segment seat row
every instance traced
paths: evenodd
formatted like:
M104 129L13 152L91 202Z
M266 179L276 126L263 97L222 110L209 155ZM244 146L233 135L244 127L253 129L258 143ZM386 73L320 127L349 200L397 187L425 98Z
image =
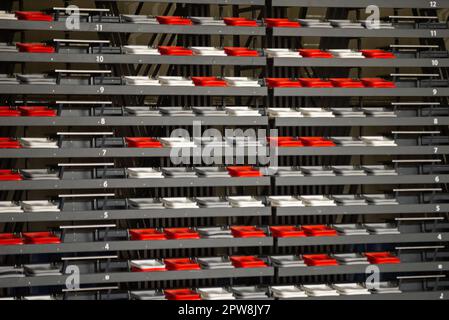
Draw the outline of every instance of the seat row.
M253 238L263 238L271 235L276 238L317 237L323 236L327 237L355 235L375 235L400 234L397 224L391 223L366 223L364 224L336 224L331 226L323 225L303 225L299 226L289 225L263 227L251 226L233 226L199 227L157 228L135 229L128 229L129 240L140 241L177 240L212 239ZM58 244L63 242L60 232L44 231L42 232L8 233L0 233L0 245L46 244Z
M222 18L210 17L157 16L137 15L124 14L115 16L110 14L109 9L99 9L79 8L80 21L85 22L120 23L130 23L156 25L156 24L171 25L180 25L187 26L191 25L216 26L255 27L259 26L297 28L301 27L316 28L368 29L448 29L448 24L444 21L440 21L438 17L434 16L390 16L388 20L384 20L379 23L373 24L372 22L364 20L360 21L355 21L343 19L331 19L327 20L311 19L265 18L261 20L255 20L242 17L226 17ZM46 11L22 11L8 12L4 11L0 12L0 20L47 21L45 22L58 21L64 21L68 19L72 10L68 8L55 7Z

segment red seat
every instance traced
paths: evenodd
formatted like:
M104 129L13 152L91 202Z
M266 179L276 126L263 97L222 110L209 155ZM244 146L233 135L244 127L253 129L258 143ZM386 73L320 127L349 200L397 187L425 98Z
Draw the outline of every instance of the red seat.
M0 172L0 181L17 181L22 180L21 174L17 172L10 169L1 169Z
M364 254L368 259L370 263L375 264L396 264L400 263L400 258L395 255L389 252L368 252Z
M49 22L54 20L53 16L51 15L46 14L42 12L36 11L16 11L15 13L16 17L20 20L39 21L47 21Z
M223 19L226 24L230 26L234 26L251 27L257 27L258 25L256 20L252 20L247 18L241 17L225 17Z
M275 237L281 238L294 237L305 237L306 235L304 231L299 227L295 226L270 226L270 230L274 238Z
M270 145L272 144L276 146L283 147L301 147L305 145L297 138L291 137L267 137L267 140Z
M20 52L35 53L54 53L56 49L52 46L41 43L17 43L16 46Z
M296 21L292 21L286 18L266 18L264 21L268 27L290 27L297 28L301 27L301 24L300 23Z
M330 227L325 225L303 225L302 228L307 236L337 236L337 231Z
M233 265L237 268L254 268L267 267L267 264L261 259L256 256L231 256L230 259Z
M17 140L10 138L0 138L0 149L17 149L21 148L20 142Z
M130 229L129 231L130 237L131 235L131 240L167 240L167 236L162 232L154 228L150 228L146 229Z
M189 258L167 258L169 259L164 259L164 262L168 270L174 270L172 271L181 270L201 270L201 269L200 265L191 259Z
M302 56L308 58L331 58L335 57L330 53L319 49L298 49L298 50L301 55Z
M133 148L162 148L162 146L161 142L154 138L148 137L126 137L125 140L127 144L128 147Z
M258 177L262 176L262 173L257 169L251 166L228 166L227 169L229 173L232 177Z
M166 289L168 290L164 290L165 295L168 300L201 300L201 298L200 294L190 289Z
M1 233L0 236L0 245L23 245L24 243L23 239L20 236L13 233Z
M380 78L362 78L361 80L363 84L367 87L374 88L396 88L396 86L394 82L388 81L384 79Z
M52 232L31 232L29 233L23 233L23 236L26 244L57 244L61 243L61 241L59 237Z
M333 86L331 82L326 80L324 80L317 78L302 78L298 79L302 85L302 86L306 87L315 88L332 88Z
M158 16L156 17L157 21L161 24L176 25L191 25L193 24L191 20L187 18L185 18L178 16Z
M266 237L266 236L265 232L261 229L254 226L231 226L230 228L232 233L234 237L239 238L262 237Z
M193 51L190 49L179 46L159 46L158 48L159 52L163 55L182 56L189 56L193 55Z
M22 116L39 117L55 117L57 114L56 110L49 108L46 106L19 106L18 109L21 112Z
M372 58L389 59L396 58L396 56L392 53L384 50L376 49L370 49L368 50L360 50L361 53L367 58Z
M198 232L190 228L164 228L164 231L168 238L169 239L200 239L200 236Z
M0 106L0 117L17 117L21 115L20 111L19 111L8 106Z
M325 254L306 254L308 255L303 255L304 262L309 266L336 266L338 265L337 260L330 257L329 255Z
M299 137L299 139L305 146L312 147L331 147L336 146L336 144L330 140L326 139L323 137Z
M357 80L349 78L331 78L330 80L332 84L336 87L347 88L364 88L364 84L359 80Z
M228 56L259 56L259 54L257 50L253 50L245 47L224 47L223 49Z
M288 78L265 78L265 81L268 87L274 88L277 87L302 87L301 83L297 80Z
M221 79L217 77L200 77L196 76L191 78L195 85L198 86L202 86L221 87L225 87L227 86L226 81Z

